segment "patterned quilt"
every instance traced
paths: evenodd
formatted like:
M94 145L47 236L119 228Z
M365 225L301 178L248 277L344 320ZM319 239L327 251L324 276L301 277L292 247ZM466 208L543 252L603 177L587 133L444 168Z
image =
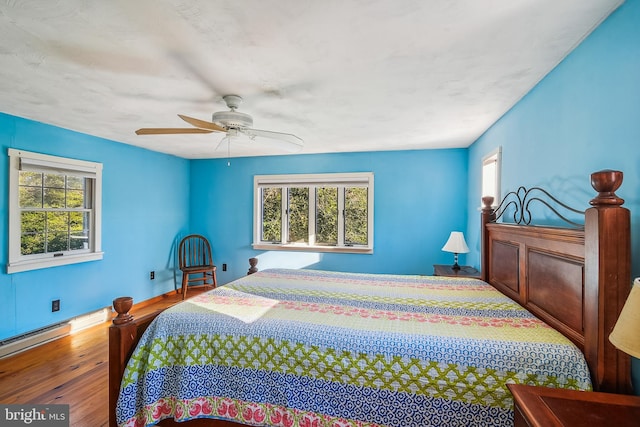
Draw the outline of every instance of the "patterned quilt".
M204 417L226 419L250 425L271 426L359 426L510 426L513 422L512 400L505 384L516 383L590 390L590 375L582 353L570 341L487 284L479 280L438 277L360 274L305 270L272 269L250 275L176 305L157 317L142 337L125 371L116 414L120 426L150 426L167 417L180 421Z

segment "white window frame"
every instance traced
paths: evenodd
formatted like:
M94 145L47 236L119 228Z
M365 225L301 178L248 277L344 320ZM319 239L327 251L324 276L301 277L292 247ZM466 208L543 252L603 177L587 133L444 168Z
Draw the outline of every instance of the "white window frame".
M7 274L103 259L101 248L102 173L102 164L94 162L59 157L9 148L8 152L9 158L9 250L7 268ZM93 207L90 220L90 247L82 251L77 250L66 252L25 255L21 255L21 216L19 202L19 172L26 169L36 171L48 172L55 171L71 175L77 175L92 179L93 184L92 193L93 198L92 203Z
M490 195L494 196L494 200L492 206L495 208L501 200L501 162L502 152L501 147L498 147L482 158L481 178L481 198ZM480 199L481 207L483 206L482 201Z
M272 175L254 175L254 218L253 249L260 250L275 250L346 253L373 253L374 231L373 227L374 209L374 176L372 172L361 172L357 173L300 174ZM341 213L344 209L344 201L341 195L338 199L338 242L336 246L315 245L315 203L311 202L314 198L316 188L325 186L338 187L338 194L345 194L342 190L346 187L367 187L367 228L368 234L367 245L344 245L344 218ZM287 243L288 221L286 210L288 201L284 189L292 187L309 187L309 243ZM283 187L282 208L282 243L274 243L261 240L262 220L262 208L261 191L262 187Z

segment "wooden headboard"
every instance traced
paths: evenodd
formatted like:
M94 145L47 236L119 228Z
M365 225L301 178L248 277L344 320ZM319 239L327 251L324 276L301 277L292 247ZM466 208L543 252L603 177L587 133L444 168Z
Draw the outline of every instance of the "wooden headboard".
M584 212L584 227L551 227L530 225L529 203L542 200L536 196L530 196L529 190L510 193L494 210L491 206L493 198L485 198L482 213L482 278L571 339L584 353L590 368L594 390L628 394L632 392L630 357L613 346L608 338L631 288L630 255L630 213L621 205L625 202L614 194L622 182L622 172L609 170L592 173L591 179L592 186L599 194L589 203L593 206ZM514 215L516 224L497 222L508 203L521 212ZM515 196L516 202L506 199Z

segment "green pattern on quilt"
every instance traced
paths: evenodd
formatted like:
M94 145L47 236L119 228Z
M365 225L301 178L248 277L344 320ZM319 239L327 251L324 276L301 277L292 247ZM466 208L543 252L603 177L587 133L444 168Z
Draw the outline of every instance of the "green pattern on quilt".
M154 340L151 346L133 356L124 376L123 386L134 383L148 359L153 369L172 366L203 365L207 364L248 369L267 370L284 374L293 374L328 381L337 381L360 386L427 395L433 398L443 398L504 408L509 408L512 404L511 397L500 384L509 383L520 383L551 387L580 388L575 379L563 384L556 377L548 376L527 375L490 369L441 363L434 361L426 362L404 356L386 357L382 355L357 353L330 348L322 349L316 346L306 346L301 343L277 341L272 338L220 335L188 335Z

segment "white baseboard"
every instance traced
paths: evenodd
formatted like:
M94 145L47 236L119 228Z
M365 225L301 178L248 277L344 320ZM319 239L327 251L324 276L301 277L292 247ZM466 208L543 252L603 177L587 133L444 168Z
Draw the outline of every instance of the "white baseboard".
M71 329L71 325L68 323L61 323L36 330L5 340L0 346L0 358L6 357L64 336L70 333Z
M69 323L71 326L71 333L93 326L103 323L109 320L112 312L110 307L105 307L105 308L98 310L94 312L83 315L70 320Z
M7 357L45 343L62 337L74 332L105 322L109 319L111 312L110 308L104 308L91 313L79 316L67 321L45 327L10 338L0 342L0 358Z

